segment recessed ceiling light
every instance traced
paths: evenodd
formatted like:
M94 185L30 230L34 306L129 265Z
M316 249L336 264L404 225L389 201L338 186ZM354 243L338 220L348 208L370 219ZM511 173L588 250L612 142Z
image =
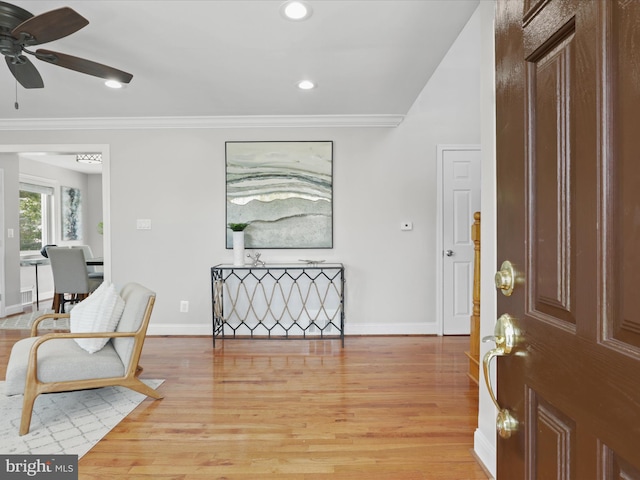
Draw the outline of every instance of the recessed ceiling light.
M123 84L115 80L107 80L106 79L105 84L107 87L117 89L122 88Z
M310 17L312 13L312 9L306 2L297 0L293 0L285 3L281 6L281 12L285 18L297 21L306 19Z
M298 87L299 88L303 90L310 90L315 88L316 84L313 82L309 80L303 80L297 83Z

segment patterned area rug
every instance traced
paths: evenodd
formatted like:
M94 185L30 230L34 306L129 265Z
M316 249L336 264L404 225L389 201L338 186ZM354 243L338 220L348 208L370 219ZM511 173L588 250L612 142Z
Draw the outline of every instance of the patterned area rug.
M8 317L0 320L0 329L24 329L29 330L35 319L46 313L53 313L53 310L49 309L41 309L41 310L30 313ZM57 320L51 319L47 319L40 324L40 329L46 330L57 329L68 329L69 327L68 319L63 319Z
M80 458L144 400L149 397L123 387L109 387L73 392L42 394L36 400L34 408L30 431L27 435L22 436L18 435L23 399L22 395L4 396L4 382L0 382L0 454L74 454ZM151 380L143 379L144 383L154 388L162 384L164 380Z

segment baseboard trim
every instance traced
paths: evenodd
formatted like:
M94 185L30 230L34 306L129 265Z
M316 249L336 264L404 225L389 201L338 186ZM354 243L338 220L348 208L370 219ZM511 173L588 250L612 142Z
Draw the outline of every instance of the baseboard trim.
M477 459L489 475L491 475L492 479L495 479L496 475L496 463L497 453L494 445L484 434L480 429L476 429L474 433L474 453Z
M349 325L345 327L345 335L363 336L366 335L438 335L436 324L404 324L389 324L385 325L375 324L367 324ZM212 335L212 328L211 324L155 324L151 323L148 328L148 335L162 336L185 335L191 335L195 336L206 335Z
M182 335L193 336L201 336L212 335L212 328L211 324L155 324L150 323L147 330L147 335L160 336L178 336Z
M24 312L24 308L22 304L16 304L14 305L7 305L5 309L5 315L8 316L22 313Z
M438 335L438 326L434 324L404 323L396 323L392 324L351 324L345 326L345 335Z

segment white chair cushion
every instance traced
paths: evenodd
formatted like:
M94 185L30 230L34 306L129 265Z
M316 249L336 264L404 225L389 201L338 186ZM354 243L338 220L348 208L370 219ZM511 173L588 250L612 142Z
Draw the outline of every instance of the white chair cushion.
M117 326L124 309L125 303L116 290L113 284L106 285L104 282L99 288L86 299L75 306L70 313L70 330L73 333L102 332L114 332ZM97 338L93 339L75 339L78 345L89 353L94 353L102 349L110 339L108 338Z

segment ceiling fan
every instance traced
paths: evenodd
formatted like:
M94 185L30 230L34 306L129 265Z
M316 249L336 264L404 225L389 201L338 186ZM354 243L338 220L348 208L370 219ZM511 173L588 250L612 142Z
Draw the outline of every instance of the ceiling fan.
M41 75L25 53L45 62L101 78L115 80L121 83L129 83L133 76L126 72L105 65L81 58L45 49L30 50L31 47L56 40L72 34L87 25L89 21L69 7L64 7L35 16L29 12L17 6L4 2L0 2L0 51L4 56L9 69L18 82L25 88L43 88L44 84Z

